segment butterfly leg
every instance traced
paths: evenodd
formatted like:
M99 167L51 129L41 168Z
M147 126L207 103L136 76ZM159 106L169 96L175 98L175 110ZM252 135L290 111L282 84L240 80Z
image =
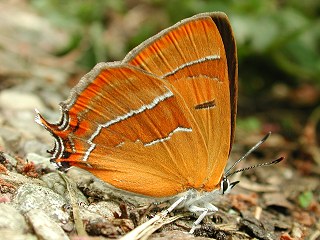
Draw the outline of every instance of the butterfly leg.
M214 212L218 211L218 208L216 207L210 203L206 203L205 202L204 207L200 207L193 205L189 207L189 211L190 211L197 214L201 213L196 221L194 222L192 227L190 231L188 232L191 234L193 234L198 225L200 224L205 217L206 216L213 213Z
M177 206L187 199L188 196L186 195L184 196L183 196L179 198L167 209L161 212L162 217L164 217L168 214L172 212Z

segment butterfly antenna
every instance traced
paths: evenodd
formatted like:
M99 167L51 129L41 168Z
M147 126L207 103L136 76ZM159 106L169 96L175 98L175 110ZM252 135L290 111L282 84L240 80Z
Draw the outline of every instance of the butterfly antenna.
M230 172L238 163L244 159L255 150L263 143L266 141L271 134L271 132L269 132L255 145L245 154L239 159L225 172L225 176L229 176L234 174L236 172L234 172L230 174ZM249 169L256 167L258 166L253 166L248 168ZM240 170L236 171L239 172L239 171ZM261 165L263 165L262 163Z
M226 175L224 176L228 177L235 174L239 172L241 172L255 168L260 167L268 166L279 163L280 162L285 158L283 157L281 157L273 161L259 164L244 168L237 170L231 173L229 173Z

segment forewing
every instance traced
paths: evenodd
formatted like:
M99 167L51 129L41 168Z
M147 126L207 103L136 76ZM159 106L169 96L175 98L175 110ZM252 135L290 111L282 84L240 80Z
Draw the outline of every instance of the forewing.
M184 100L201 131L206 143L208 154L207 158L200 161L208 161L207 178L204 183L204 189L209 191L216 187L219 182L227 162L234 136L236 110L237 90L237 60L235 43L230 24L225 14L219 13L209 13L197 15L182 21L174 26L163 31L145 42L130 52L123 61L156 75L172 84Z

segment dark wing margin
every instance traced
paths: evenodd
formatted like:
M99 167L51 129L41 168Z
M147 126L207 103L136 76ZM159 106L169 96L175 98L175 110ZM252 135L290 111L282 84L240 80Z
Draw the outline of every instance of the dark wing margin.
M231 116L231 137L230 135L231 140L230 144L232 144L234 140L237 109L238 84L238 66L237 55L236 44L233 32L229 21L227 17L224 13L216 13L212 14L209 14L216 25L221 35L225 48L228 67L229 86L230 92Z

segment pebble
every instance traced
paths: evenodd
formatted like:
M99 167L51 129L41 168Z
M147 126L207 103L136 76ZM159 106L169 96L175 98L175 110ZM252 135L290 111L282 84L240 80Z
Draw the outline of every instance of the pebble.
M15 158L4 152L2 153L6 160L10 165L15 166L17 165L17 160Z
M22 110L29 109L33 110L35 108L41 109L45 109L45 108L40 98L34 94L20 91L8 89L7 89L0 91L0 106L1 108L5 108L13 110Z
M42 127L37 124L34 120L35 116L35 112L34 108L36 107L35 105L33 109L15 110L9 109L11 110L4 110L4 113L6 118L7 124L11 127L17 132L21 133L21 134L24 138L23 140L35 139L35 136L39 136L43 135L44 132Z
M1 229L0 232L1 239L6 240L39 240L35 235L22 233L18 233L18 232L6 229Z
M104 218L110 221L114 219L114 213L117 213L119 217L121 215L121 211L118 203L116 203L112 201L101 201L99 202L93 203L89 205L87 209L92 212L94 212L98 214Z
M48 169L52 171L56 170L55 166L50 162L50 158L46 157L44 157L35 153L31 152L29 153L27 153L26 158L28 162L33 162L34 164L42 169Z
M49 217L43 210L37 209L33 209L26 213L26 216L30 222L33 227L34 230L39 239L46 240L69 240L69 238L67 235L58 224Z
M7 230L11 230L17 233L23 233L27 231L28 227L24 218L19 212L17 209L10 205L5 203L0 203L0 230L6 229Z
M51 154L47 153L47 150L51 149L51 145L50 147L49 145L39 141L35 139L32 139L24 141L24 147L23 145L24 152L29 153L34 153L38 154L42 156L45 156L50 157L50 155Z
M40 186L35 184L27 183L18 188L16 194L13 199L13 201L21 212L25 214L26 213L33 209L41 209L52 219L56 222L62 225L68 223L70 218L68 211L63 211L63 207L67 204L66 200L60 195L56 193L52 190L46 187Z
M0 171L0 179L3 181L12 185L16 188L28 183L40 186L45 186L45 183L42 181L36 178L34 178L28 177L18 173L12 171L8 171L4 173L1 173Z
M70 204L71 202L70 198L70 194L68 191L65 181L57 171L42 175L41 180L45 182L50 189L51 189L60 195L65 197L66 198L68 203ZM70 179L66 177L68 182L71 186L76 199L77 199L78 203L81 203L88 204L87 198L83 195L83 194L76 186L74 182Z
M16 152L19 148L20 141L21 137L21 133L17 131L13 128L7 127L0 127L0 135L3 140L4 144L5 142L4 146L6 149L10 149L11 151Z

